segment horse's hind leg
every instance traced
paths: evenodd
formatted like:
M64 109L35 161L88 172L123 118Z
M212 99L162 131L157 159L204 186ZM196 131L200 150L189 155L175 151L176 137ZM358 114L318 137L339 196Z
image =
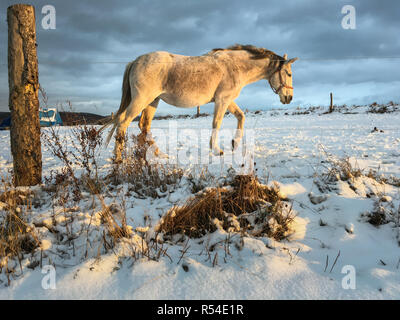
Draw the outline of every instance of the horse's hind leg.
M119 115L119 122L116 135L115 148L114 152L115 156L115 161L119 163L122 159L122 153L124 146L125 139L125 135L126 131L132 120L136 118L151 101L146 100L137 96L132 99L132 100L126 110Z
M156 111L160 99L158 98L157 98L145 108L142 112L141 117L139 123L139 127L141 131L141 133L138 138L140 144L144 144L147 140L151 144L155 143L154 142L153 140L149 141L150 135L149 137L151 126L151 124Z
M157 98L145 108L142 112L142 114L139 123L139 127L140 129L143 134L147 134L150 130L152 121L156 111L160 99L158 98Z
M230 112L236 117L238 122L237 127L236 134L235 132L235 137L232 141L232 149L235 150L238 146L243 136L243 129L244 125L245 117L244 113L235 102L232 102L228 107L229 112Z

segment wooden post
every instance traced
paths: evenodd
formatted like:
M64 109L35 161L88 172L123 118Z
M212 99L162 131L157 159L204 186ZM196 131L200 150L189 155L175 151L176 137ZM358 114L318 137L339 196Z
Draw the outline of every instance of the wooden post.
M333 111L333 95L334 94L330 93L330 102L329 113L332 113Z
M197 106L197 117L201 116L200 115L200 106Z
M38 93L39 88L38 75L38 64L36 46L35 13L34 7L30 5L17 4L8 7L7 11L8 33L8 66L9 88L9 106L11 113L11 126L10 131L11 151L13 158L14 184L17 186L24 186L35 185L41 183L42 173L42 161L40 135L39 106Z

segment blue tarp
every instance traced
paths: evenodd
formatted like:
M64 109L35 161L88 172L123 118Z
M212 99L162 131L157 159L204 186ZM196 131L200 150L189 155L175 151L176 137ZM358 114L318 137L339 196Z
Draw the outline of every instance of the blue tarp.
M9 118L5 118L0 125L0 129L2 129L9 128L11 125L11 117L7 117Z
M40 123L41 126L45 126L62 125L63 123L60 115L55 108L50 108L48 109L43 109L39 111L39 115Z
M63 123L60 115L56 108L50 108L46 109L44 108L39 111L40 126L44 127L56 125L62 125ZM11 117L7 117L9 118L4 119L0 125L0 130L2 130L9 129L11 125Z

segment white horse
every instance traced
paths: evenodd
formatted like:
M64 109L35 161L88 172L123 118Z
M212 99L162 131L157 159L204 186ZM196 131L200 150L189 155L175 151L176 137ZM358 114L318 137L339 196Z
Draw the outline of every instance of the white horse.
M288 104L292 100L293 94L291 65L297 58L288 60L286 54L282 57L264 48L259 48L249 45L237 45L224 49L215 49L201 56L184 56L161 51L144 54L128 64L124 74L120 107L114 118L101 129L113 124L107 139L107 145L117 128L115 151L116 161L120 160L126 131L131 121L141 113L139 124L142 134L148 133L160 99L176 107L191 108L214 101L214 116L212 125L213 131L210 141L210 147L214 154L219 155L223 154L218 145L218 133L223 117L228 109L238 120L236 133L232 143L233 150L237 147L242 137L245 116L243 112L234 101L239 95L243 87L251 83L264 79L268 80L273 91L279 95L281 103Z

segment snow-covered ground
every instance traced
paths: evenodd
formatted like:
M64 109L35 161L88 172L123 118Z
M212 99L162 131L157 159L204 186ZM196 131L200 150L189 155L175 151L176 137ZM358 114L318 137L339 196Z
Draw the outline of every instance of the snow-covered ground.
M292 115L293 110L266 111L258 114L247 113L245 126L248 136L254 135L254 168L260 181L266 185L276 181L292 203L297 216L294 223L295 233L282 243L271 239L244 237L244 246L234 246L241 240L239 234L233 234L228 254L224 240L228 235L221 230L202 239L195 239L168 246L168 256L162 256L158 261L122 259L112 252L97 257L95 253L86 260L68 255L56 262L56 289L43 289L42 281L46 274L38 267L33 270L25 267L22 275L11 281L10 286L0 283L0 299L400 299L400 248L398 242L398 227L394 221L377 227L369 223L363 214L373 211L376 200L383 199L382 205L393 205L392 212L400 210L400 187L380 183L363 175L350 183L343 181L332 182L327 190L320 190L316 184L334 161L348 157L351 164L366 174L372 169L382 175L400 178L400 112L378 114L365 112L366 108L358 108L355 114L334 113L322 115L323 109L307 114ZM191 133L210 128L212 117L194 119L182 119L172 123L168 120L154 121L152 126L156 141L164 152L165 143L171 143L166 130L176 124L179 136L187 136L176 147L178 152L190 146L190 150L181 154L188 162L179 165L188 172L200 172L205 166L215 177L224 176L229 165L221 166L217 157L212 158L216 163L211 165L197 164L195 155L199 146L207 148L209 136L205 134L198 140L191 138ZM174 205L182 203L191 195L189 187L183 183L166 197L141 199L133 195L124 199L128 222L137 233L136 237L139 244L141 233L137 231L151 220L152 226L156 225L161 215ZM12 166L8 131L1 131L0 136L0 164L3 173ZM43 146L44 175L49 175L51 170L59 168L62 164ZM100 152L100 163L104 172L109 170L112 145ZM53 209L50 200L31 214L47 220ZM50 236L43 240L44 250L64 254ZM89 198L76 212L83 220L88 219L91 210ZM223 129L236 128L236 119L230 115L223 120ZM216 244L210 260L204 244ZM130 126L131 132L138 133L137 122ZM221 143L229 146L229 141L222 138ZM61 128L60 133L67 133L68 128ZM188 129L185 134L180 134L184 129Z

